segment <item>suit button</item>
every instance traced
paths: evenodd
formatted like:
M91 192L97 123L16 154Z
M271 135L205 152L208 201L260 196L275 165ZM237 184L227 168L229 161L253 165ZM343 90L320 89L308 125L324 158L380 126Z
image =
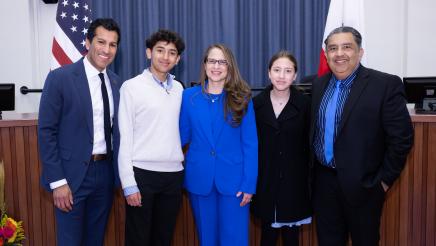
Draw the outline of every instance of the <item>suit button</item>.
M215 156L215 151L213 150L209 153L213 156Z

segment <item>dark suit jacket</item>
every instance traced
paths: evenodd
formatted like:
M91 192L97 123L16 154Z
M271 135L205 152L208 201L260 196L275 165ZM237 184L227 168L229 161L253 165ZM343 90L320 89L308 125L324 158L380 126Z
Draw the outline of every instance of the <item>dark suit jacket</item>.
M353 204L364 201L373 189L381 189L381 181L385 182L388 186L392 185L399 175L403 168L409 151L413 143L413 129L410 116L406 106L404 87L401 80L398 76L387 74L360 66L357 76L354 81L349 95L345 103L342 116L334 144L334 155L339 183L348 201ZM311 145L313 147L314 134L319 106L327 85L332 75L328 74L314 81L312 91L312 106ZM312 156L315 161L316 157Z
M40 103L38 126L38 132L39 152L43 167L41 181L44 187L50 191L49 183L63 179L66 179L73 193L78 189L86 173L92 153L93 143L93 117L91 99L88 83L83 62L83 58L77 62L54 70L49 73L45 82ZM117 121L119 98L119 89L121 85L118 76L111 71L107 70L111 85L114 107L113 134L113 146L114 154L112 160L114 169L115 185L119 184L118 166L116 162L118 152L119 140L118 119Z
M291 89L291 97L277 119L275 116L270 98L270 92L273 86L269 86L260 94L253 99L256 118L259 148L259 170L257 188L251 207L254 215L266 221L273 221L275 210L277 211L277 221L284 222L295 222L310 216L311 209L311 205L309 201L309 156L310 98L304 95L292 86Z

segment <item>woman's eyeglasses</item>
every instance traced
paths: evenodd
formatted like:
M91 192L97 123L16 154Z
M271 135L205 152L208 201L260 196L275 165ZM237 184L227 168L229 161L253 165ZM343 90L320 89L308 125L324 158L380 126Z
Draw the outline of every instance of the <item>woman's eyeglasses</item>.
M213 65L217 63L222 66L227 66L228 64L227 60L221 60L209 58L207 58L206 61L207 64Z

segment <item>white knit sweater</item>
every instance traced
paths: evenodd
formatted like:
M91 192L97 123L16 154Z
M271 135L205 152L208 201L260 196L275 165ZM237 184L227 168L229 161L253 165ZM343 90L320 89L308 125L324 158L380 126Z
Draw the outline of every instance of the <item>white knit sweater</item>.
M183 170L182 162L184 158L181 147L179 129L179 117L181 102L183 88L179 82L173 80L172 88L167 91L155 81L147 68L143 73L131 79L124 82L120 90L120 101L118 118L121 138L118 160L119 172L121 183L123 188L129 187L137 185L134 177L133 166L147 170L165 172L175 172Z

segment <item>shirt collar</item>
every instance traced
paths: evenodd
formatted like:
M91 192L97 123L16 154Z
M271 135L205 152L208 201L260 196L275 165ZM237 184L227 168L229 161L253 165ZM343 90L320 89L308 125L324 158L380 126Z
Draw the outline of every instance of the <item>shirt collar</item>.
M175 76L169 73L168 72L165 81L160 81L150 70L150 68L145 69L152 75L152 77L156 83L160 86L162 86L164 89L169 90L171 89L173 85L173 81L175 77Z
M332 82L333 80L335 85L337 83L335 82L340 82L341 85L347 88L350 87L353 81L357 75L358 71L358 69L360 66L360 64L358 64L351 74L349 76L342 80L337 79L335 75L332 72Z
M106 68L102 71L101 72L92 65L86 56L83 59L84 66L85 70L85 72L88 78L91 78L95 76L98 76L99 73L104 73L106 78Z

